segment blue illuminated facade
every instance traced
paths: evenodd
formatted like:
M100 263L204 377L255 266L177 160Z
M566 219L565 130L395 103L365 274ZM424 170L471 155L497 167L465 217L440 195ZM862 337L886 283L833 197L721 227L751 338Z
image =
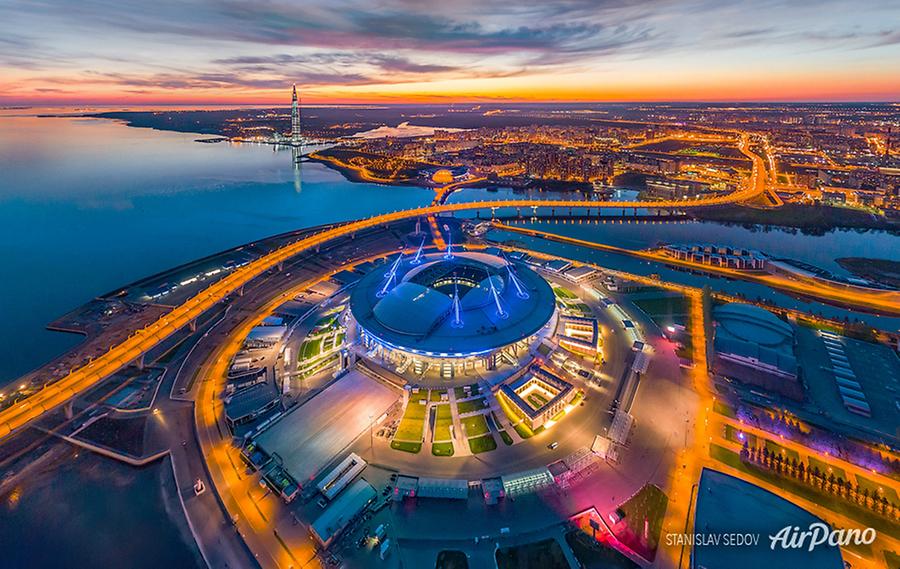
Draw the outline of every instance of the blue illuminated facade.
M388 270L376 269L362 278L351 293L350 308L357 325L361 342L369 350L381 350L383 356L398 364L408 358L428 359L478 359L485 368L493 369L498 352L509 349L513 355L526 348L552 320L555 313L555 301L551 287L542 277L525 266L487 253L454 251L393 258L389 259Z

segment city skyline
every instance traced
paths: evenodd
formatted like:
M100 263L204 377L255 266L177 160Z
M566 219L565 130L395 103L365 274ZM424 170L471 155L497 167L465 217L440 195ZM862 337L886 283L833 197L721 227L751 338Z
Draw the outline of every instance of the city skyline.
M160 568L539 569L899 569L900 565L900 82L896 0L758 0L752 3L710 0L260 0L8 0L0 3L0 240L5 245L0 328L0 544L3 569Z
M497 2L438 4L389 0L373 8L362 2L244 5L198 1L189 6L169 1L150 8L127 2L9 2L0 8L0 71L0 105L178 104L282 104L284 85L301 84L307 104L374 103L570 101L724 101L896 101L900 92L900 80L884 62L900 58L900 34L888 24L892 11L891 2L870 2L864 7L840 1L817 3L760 2L751 7L704 1L651 3L571 1L550 5L528 2L512 7Z

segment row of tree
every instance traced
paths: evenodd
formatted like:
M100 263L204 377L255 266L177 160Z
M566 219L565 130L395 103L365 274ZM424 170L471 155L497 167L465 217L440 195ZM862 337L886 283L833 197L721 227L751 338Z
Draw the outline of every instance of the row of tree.
M900 506L888 499L884 493L870 492L869 488L861 488L859 484L846 480L832 472L822 472L817 465L811 468L804 462L794 457L787 459L782 453L772 452L765 446L760 447L752 446L745 442L740 454L742 461L760 466L770 471L796 480L816 489L842 498L848 501L894 521L900 521Z
M900 461L888 451L881 452L876 448L860 441L840 437L811 425L804 425L795 417L781 413L770 412L756 413L741 406L738 411L740 417L760 429L777 434L803 445L833 454L864 468L868 468L872 465L882 471L886 471L893 476L900 475Z

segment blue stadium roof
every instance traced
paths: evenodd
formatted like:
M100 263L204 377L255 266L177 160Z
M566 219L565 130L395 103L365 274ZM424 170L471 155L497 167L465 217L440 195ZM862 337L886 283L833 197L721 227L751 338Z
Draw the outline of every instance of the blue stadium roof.
M530 336L542 328L551 318L555 309L555 300L550 286L544 279L521 263L508 264L505 259L485 253L458 252L448 259L443 253L427 254L419 265L412 265L412 255L402 258L392 278L396 257L365 275L354 288L350 301L351 310L360 326L383 342L393 347L434 356L459 357L487 352Z

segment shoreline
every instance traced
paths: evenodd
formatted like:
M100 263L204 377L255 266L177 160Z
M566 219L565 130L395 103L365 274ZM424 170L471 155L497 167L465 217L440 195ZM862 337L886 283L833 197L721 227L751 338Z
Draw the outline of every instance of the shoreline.
M764 228L773 227L789 230L794 229L808 235L822 235L837 230L877 230L900 236L900 220L894 221L862 211L826 205L809 205L785 204L777 208L763 209L745 206L728 206L705 210L696 210L690 214L696 220L720 223L724 225L755 226ZM423 184L413 177L398 179L382 178L365 170L348 165L338 158L314 152L307 156L306 160L319 163L339 173L350 182L379 184L387 186L417 187L434 191L438 188ZM224 139L232 142L232 137L221 129L194 129L180 128L176 125L156 124L142 124L141 118L146 119L146 111L112 111L86 114L80 116L119 121L127 127L193 134L205 137L222 137L214 141L197 139L198 143L220 142ZM528 186L520 186L510 182L503 184L498 182L469 186L473 188L511 187L514 191L526 190ZM567 190L551 186L575 184L549 180L542 182L552 187L546 189L558 191ZM627 182L622 186L627 189L639 189L636 184ZM652 201L648 201L648 207L652 207ZM352 148L342 150L352 152Z

